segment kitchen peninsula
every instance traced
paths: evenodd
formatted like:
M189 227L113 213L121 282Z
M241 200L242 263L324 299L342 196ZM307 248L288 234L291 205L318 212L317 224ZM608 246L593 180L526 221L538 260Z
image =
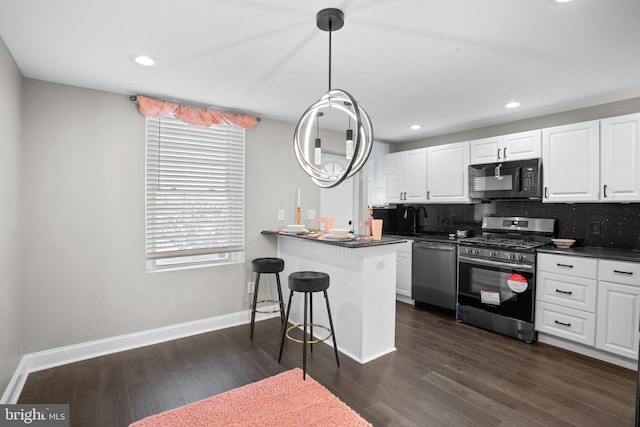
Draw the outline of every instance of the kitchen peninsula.
M332 241L301 235L289 234L263 230L262 235L269 235L277 237L277 256L285 260L285 269L282 274L283 293L288 300L288 276L291 272L306 270L320 271L329 274L331 282L328 292L334 324L338 349L344 354L361 363L366 363L395 350L395 301L396 279L396 256L397 244L405 242L405 239L385 237L379 241L364 240ZM324 299L320 294L313 299L314 323L328 325L328 320ZM295 294L290 316L290 323L301 323L303 312L303 301L301 295Z

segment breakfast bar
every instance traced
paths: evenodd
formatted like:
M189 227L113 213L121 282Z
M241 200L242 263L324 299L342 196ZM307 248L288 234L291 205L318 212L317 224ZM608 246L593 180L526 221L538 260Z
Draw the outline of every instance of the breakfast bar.
M396 279L396 256L397 244L405 242L405 239L384 237L379 241L360 239L353 239L344 241L323 239L321 235L290 234L273 231L263 231L262 235L271 235L277 238L277 256L285 260L285 269L282 274L283 280L283 292L288 299L287 283L289 274L296 271L310 270L328 273L331 281L328 291L336 334L337 345L340 352L361 363L366 363L395 350L395 301ZM320 296L313 299L314 323L328 325L324 299ZM292 303L290 323L301 323L303 302L301 299Z

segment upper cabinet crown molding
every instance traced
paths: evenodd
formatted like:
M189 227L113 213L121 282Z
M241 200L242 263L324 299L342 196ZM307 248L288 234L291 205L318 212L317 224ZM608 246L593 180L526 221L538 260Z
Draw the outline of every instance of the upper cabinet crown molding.
M542 130L534 130L499 136L486 138L470 141L470 164L480 164L537 158L542 156Z

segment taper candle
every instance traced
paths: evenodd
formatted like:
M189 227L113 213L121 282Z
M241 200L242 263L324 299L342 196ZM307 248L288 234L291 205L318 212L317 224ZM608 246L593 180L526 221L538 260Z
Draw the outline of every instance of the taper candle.
M300 187L298 187L297 200L297 207L300 208L301 206L301 194Z

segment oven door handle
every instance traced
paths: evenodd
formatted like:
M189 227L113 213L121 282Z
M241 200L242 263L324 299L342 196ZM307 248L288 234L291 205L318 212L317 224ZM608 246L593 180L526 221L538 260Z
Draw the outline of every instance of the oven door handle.
M532 272L534 271L534 267L532 265L524 264L517 264L500 262L469 257L461 255L459 257L459 261L465 262L471 264L475 264L487 266L497 267L501 267L515 269L523 271Z

